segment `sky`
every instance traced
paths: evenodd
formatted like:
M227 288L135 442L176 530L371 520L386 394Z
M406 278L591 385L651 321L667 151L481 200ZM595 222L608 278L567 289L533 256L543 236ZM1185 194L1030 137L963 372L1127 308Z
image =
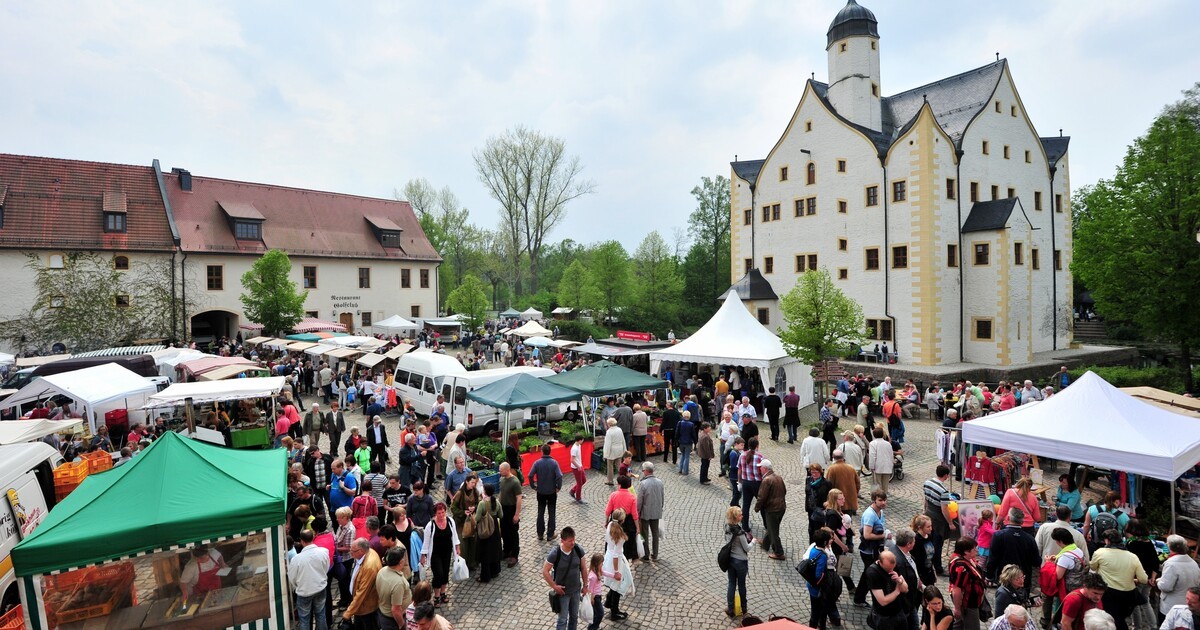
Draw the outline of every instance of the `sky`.
M413 177L453 189L476 225L490 229L498 223L497 206L479 181L471 156L491 137L519 125L564 139L568 152L579 157L595 192L573 203L551 238L589 243L616 238L631 251L650 229L673 241L696 204L690 192L703 176L729 175L730 160L763 158L785 129L811 73L826 80L825 32L845 0L654 1L481 0L476 2L5 2L0 8L0 152L111 162L187 168L195 174L387 198ZM1154 116L1200 78L1193 26L1200 20L1200 3L1189 0L1129 0L966 2L951 0L863 0L879 19L882 89L888 95L990 63L997 53L1008 59L1019 93L1040 135L1071 135L1071 182L1075 188L1112 175L1130 142L1145 131Z

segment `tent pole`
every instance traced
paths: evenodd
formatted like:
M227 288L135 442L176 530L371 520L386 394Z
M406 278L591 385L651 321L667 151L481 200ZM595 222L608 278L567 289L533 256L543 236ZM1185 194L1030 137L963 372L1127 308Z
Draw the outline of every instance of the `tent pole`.
M963 432L959 429L958 436L959 447L958 450L958 460L957 464L962 472L959 476L960 486L960 491L959 496L966 501L965 490L966 483L965 481L966 465L964 456L965 454L965 441L963 438Z
M1176 481L1172 479L1169 483L1169 498L1171 509L1171 520L1169 530L1168 530L1170 534L1176 534L1176 514L1175 501Z

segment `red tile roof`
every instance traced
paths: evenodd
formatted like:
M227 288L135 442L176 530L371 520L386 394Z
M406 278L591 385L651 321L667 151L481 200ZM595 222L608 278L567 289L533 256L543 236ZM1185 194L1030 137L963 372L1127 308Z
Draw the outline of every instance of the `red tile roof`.
M74 249L168 251L173 249L171 233L162 199L152 167L114 164L62 159L0 154L0 200L4 213L3 226L0 230L0 249ZM125 199L127 233L104 233L104 211L106 195L113 204L122 194Z
M191 177L192 191L182 191L177 173L164 173L168 195L185 252L259 253L271 248L283 250L290 254L303 256L438 261L442 260L426 237L410 205L406 202L196 176ZM251 210L265 218L262 227L262 243L235 239L227 216L249 216ZM382 247L369 222L377 220L389 222L402 230L399 249Z

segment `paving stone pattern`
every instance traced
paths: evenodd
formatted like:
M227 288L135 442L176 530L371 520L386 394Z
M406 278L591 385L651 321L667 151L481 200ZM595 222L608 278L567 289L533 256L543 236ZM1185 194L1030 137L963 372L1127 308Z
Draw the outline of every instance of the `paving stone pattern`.
M602 627L641 629L740 627L740 620L725 616L726 576L717 568L716 555L723 543L724 514L731 498L727 480L714 476L719 472L714 461L711 485L699 485L699 462L693 453L690 476L680 476L672 465L662 465L661 455L653 459L665 487L665 535L657 562L640 562L634 566L636 594L622 599L622 608L630 617L620 623L605 619ZM521 522L521 561L512 569L504 568L501 577L483 585L472 580L450 586L451 603L438 610L458 628L518 629L555 628L555 618L547 603L548 588L541 578L542 564L553 543L538 541L536 534L536 498L527 487ZM794 566L809 544L804 506L804 475L798 444L771 441L765 422L762 451L786 481L788 508L780 532L788 559L775 561L757 547L752 549L748 578L748 612L766 620L769 615L783 615L805 624L809 613L809 597ZM906 420L905 480L890 483L889 505L884 517L892 530L908 525L912 516L922 509L921 484L932 475L936 462L933 433L938 424L922 410L916 419ZM604 484L604 474L590 470L584 490L586 505L576 504L566 492L574 482L568 471L558 500L557 527L571 526L577 531L577 541L588 553L603 552L604 509L613 488ZM850 605L851 593L846 592L838 603L846 630L866 630L866 611ZM811 406L801 411L804 426L817 422L817 406ZM385 419L393 441L398 432L394 415ZM366 426L359 410L348 419L348 425ZM757 535L764 532L761 517L753 515L752 528ZM862 570L857 556L853 575L856 583ZM392 461L397 461L398 448L393 444ZM434 499L444 499L439 488ZM842 418L841 429L851 422Z

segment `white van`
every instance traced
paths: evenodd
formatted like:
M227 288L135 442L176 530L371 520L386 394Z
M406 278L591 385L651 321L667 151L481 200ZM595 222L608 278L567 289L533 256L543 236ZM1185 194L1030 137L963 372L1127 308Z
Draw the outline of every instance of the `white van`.
M465 374L446 377L441 383L441 393L447 402L447 412L451 418L451 424L461 423L467 426L468 437L500 429L500 420L504 413L496 408L481 404L466 397L468 392L515 374L526 373L541 379L554 374L552 369L526 366L466 372ZM564 419L573 422L579 415L576 403L555 403L530 410L531 420L536 421ZM513 411L510 419L512 428L520 428L524 423L524 412Z
M11 556L12 549L41 523L55 503L53 470L63 463L62 455L53 447L42 442L32 442L0 446L0 490L4 495L0 507L0 594L0 613L8 610L20 603Z
M428 417L436 401L437 394L441 389L442 380L449 376L464 376L469 373L464 366L452 357L435 352L411 352L399 358L394 374L394 385L404 401L410 402L417 413Z

